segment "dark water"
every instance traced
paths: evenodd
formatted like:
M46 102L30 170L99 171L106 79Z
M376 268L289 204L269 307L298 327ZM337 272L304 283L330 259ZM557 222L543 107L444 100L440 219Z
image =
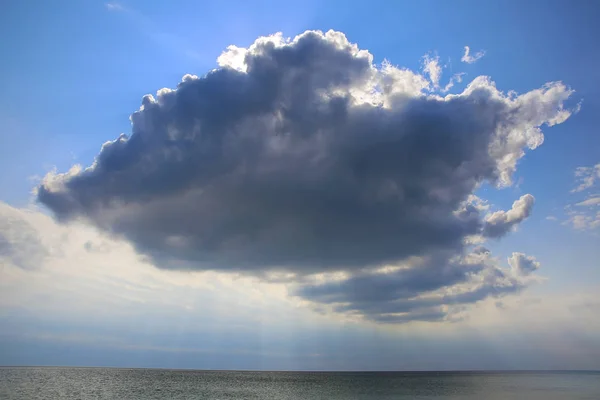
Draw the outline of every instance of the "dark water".
M297 372L232 372L97 368L0 368L0 399L34 400L39 399L121 399L212 399L216 400L233 399L300 399L304 400L323 399L495 399L499 400L520 399L536 400L571 399L600 400L600 373L475 373L463 372L449 373L319 373Z

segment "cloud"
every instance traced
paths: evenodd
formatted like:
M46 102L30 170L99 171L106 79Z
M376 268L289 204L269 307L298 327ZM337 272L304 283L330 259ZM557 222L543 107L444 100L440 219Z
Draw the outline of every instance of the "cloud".
M28 213L21 211L17 213L10 212L10 208L0 202L0 259L2 266L9 262L20 268L27 270L37 269L42 263L49 252L44 245L34 226L28 220Z
M316 314L287 295L282 285L261 282L252 278L223 273L174 271L154 268L126 243L102 234L91 227L78 224L59 224L39 211L18 209L0 203L0 220L11 219L26 222L48 251L55 250L33 269L23 269L5 258L0 273L0 365L84 365L95 364L129 367L158 367L204 369L299 369L406 370L444 368L450 369L541 368L545 365L561 365L576 369L598 369L600 318L597 287L577 291L570 296L560 293L509 295L521 291L511 284L477 303L462 303L440 308L427 304L408 313L373 315L384 327L355 323L340 314ZM460 297L447 293L447 299L455 302L484 297L491 290L488 284L483 290ZM451 324L435 323L448 313ZM472 252L481 255L490 251L480 248ZM516 277L523 284L533 276ZM398 346L399 337L411 346ZM496 307L497 298L501 299L503 308ZM512 270L501 268L508 278Z
M568 211L568 218L564 223L570 225L574 228L578 230L592 230L600 227L600 211L594 212L582 212Z
M540 268L540 262L536 261L535 257L529 256L519 252L514 252L511 257L508 258L508 262L512 269L519 275L528 275L536 271Z
M511 209L507 211L498 211L486 216L483 231L484 236L489 237L499 237L504 235L507 233L530 215L535 201L534 197L530 194L526 194L516 201L513 204Z
M441 91L443 92L441 93L446 93L450 91L454 86L457 83L461 83L464 75L466 75L463 73L458 73L454 74L446 85Z
M472 55L470 53L470 49L469 45L464 47L465 52L461 59L462 62L470 64L474 63L480 59L485 55L485 51L480 51Z
M439 62L439 56L428 54L422 58L422 70L424 74L428 79L429 83L423 86L421 90L425 88L428 88L430 92L438 91L442 93L447 93L453 88L456 83L462 82L462 78L466 74L462 73L457 73L453 75L445 86L440 87L440 82L444 67Z
M345 286L323 286L337 291L368 290L380 267L402 265L406 271L392 273L389 292L402 302L398 289L414 285L413 295L442 296L427 312L418 306L420 320L449 310L434 308L446 302L465 302L436 292L453 288L473 298L520 287L489 260L474 263L465 240L471 236L501 237L529 215L534 196L522 196L508 212L497 212L484 219L471 194L485 181L497 186L510 185L513 172L526 149L535 149L544 141L540 126L561 123L571 115L564 103L574 92L558 81L518 96L501 93L489 77L476 77L463 92L442 97L429 91L439 85L439 63L429 60L425 76L387 64L374 65L372 55L349 42L341 32L308 32L290 40L279 34L258 39L248 49L230 46L219 58L220 67L199 78L187 74L175 89L162 89L155 95L144 96L141 108L131 116L132 133L105 143L92 166L47 175L37 190L37 198L62 222L81 220L129 242L161 268L232 271L261 276L275 272L289 274L301 287L310 277L340 273L350 282ZM360 308L369 319L403 319L411 316L387 316ZM318 302L325 302L307 287L296 288L299 295ZM455 288L451 285L472 285L468 288Z
M153 268L127 244L104 235L93 228L76 224L60 225L39 212L22 210L0 203L0 236L13 236L11 243L16 248L31 246L31 237L37 238L35 251L2 253L3 268L0 274L0 310L17 306L29 312L53 315L53 320L75 315L86 317L89 313L118 321L127 320L128 316L150 311L166 320L169 313L191 315L197 318L207 318L216 313L228 318L241 318L244 313L254 313L265 304L278 304L269 306L268 315L281 321L280 312L290 313L294 306L309 302L312 307L319 305L348 318L364 317L380 323L429 322L460 319L467 306L490 297L499 297L518 292L529 284L527 274L518 272L527 268L511 270L499 267L487 248L475 247L467 257L455 257L451 254L414 258L399 266L327 277L312 276L286 284L261 283L254 278L222 273L173 271ZM24 269L22 263L36 267ZM244 317L246 323L257 322ZM308 317L295 311L297 317Z
M566 225L571 225L574 229L581 230L594 230L600 227L600 212L596 207L600 206L600 196L596 194L591 194L586 199L566 207L567 220L562 223ZM579 185L574 189L570 193L579 193L596 187L596 185L600 177L600 163L590 167L578 167L575 171L575 176Z
M288 298L282 285L261 282L254 278L214 272L188 272L157 269L127 243L110 237L89 226L78 224L60 224L38 211L15 208L0 202L0 318L7 315L32 316L38 319L51 317L54 322L68 320L71 325L77 321L93 325L90 315L103 319L108 325L131 324L130 318L151 315L152 319L145 324L167 324L183 317L190 320L188 328L195 329L221 317L221 323L233 324L275 321L288 315L292 318L305 318L311 312L296 309L293 299ZM268 315L263 314L264 304L271 304Z
M577 187L572 190L572 192L580 192L590 188L594 186L597 180L600 179L600 163L594 166L590 167L578 167L575 171L575 175L579 184Z
M434 56L427 55L423 57L423 70L425 74L427 74L432 84L434 89L438 89L440 81L442 74L442 68L439 63L439 56Z
M115 2L114 2L109 2L104 4L108 11L122 11L126 9L120 4Z
M600 205L600 196L595 196L597 197L591 197L586 200L583 201L575 204L578 206L584 206L582 207L589 206L593 206Z
M354 323L344 316L357 311L315 314L287 294L283 285L261 282L254 278L223 273L176 271L154 268L127 243L103 234L92 227L79 224L59 224L40 211L19 209L0 203L0 221L20 221L12 231L33 231L48 254L33 270L14 265L12 257L5 257L0 268L0 353L0 364L44 364L89 365L94 353L102 353L102 365L238 369L389 369L431 369L443 363L447 369L499 368L505 356L510 362L505 366L515 368L514 359L524 361L523 367L540 368L551 359L571 367L597 366L600 325L597 288L579 289L570 296L560 293L510 295L519 292L535 277L506 268L496 271L488 250L479 246L469 260L457 261L438 278L431 260L411 259L412 265L426 267L421 276L431 273L438 280L460 281L460 270L453 269L463 262L475 274L482 264L488 271L486 279L462 285L453 284L437 296L444 296L448 305L436 307L435 296L413 300L405 299L385 306L379 299L369 305L384 310L404 308L410 312L380 314L364 312L379 323L402 325L381 327ZM417 277L418 270L391 275L394 281L414 292L423 292L414 282L427 282ZM470 359L475 342L482 349L495 349L481 365L481 352ZM252 362L240 366L239 361L242 354L254 354ZM314 363L306 364L306 354L321 354ZM536 355L522 355L522 347L538 349ZM27 235L17 234L14 244L28 242ZM187 359L157 353L193 354ZM354 306L368 309L369 304L357 300ZM411 345L398 348L398 337ZM5 235L7 224L0 222L0 232ZM406 265L388 269L386 273L393 273ZM387 292L383 278L376 283ZM273 357L290 362L276 364ZM131 353L132 348L140 350L137 356ZM336 291L347 297L350 291ZM573 333L582 333L583 342ZM495 306L500 298L504 307ZM452 324L435 323L444 319ZM148 359L158 360L148 366Z
M391 271L359 273L342 280L299 285L292 293L315 303L331 305L334 311L356 313L378 322L441 321L459 319L466 306L491 297L497 298L509 294L518 292L530 283L525 277L534 270L531 266L540 267L534 258L516 252L512 255L520 264L510 270L499 267L486 248L478 248L465 257L434 257L417 260Z

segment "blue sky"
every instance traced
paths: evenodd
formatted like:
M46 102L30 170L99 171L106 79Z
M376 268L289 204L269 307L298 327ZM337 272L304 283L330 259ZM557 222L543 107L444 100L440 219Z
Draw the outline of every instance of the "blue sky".
M0 7L1 54L0 81L4 93L0 100L0 253L3 266L0 275L0 364L114 365L193 368L310 369L600 368L600 296L599 240L600 142L596 113L600 103L600 53L597 42L600 7L594 1L463 2L315 2L220 2L66 1L6 2ZM332 304L308 294L317 292L304 281L270 282L261 277L256 266L240 273L219 267L198 267L185 253L185 271L172 267L141 239L140 232L103 225L109 218L90 208L69 222L57 222L61 210L32 193L41 184L52 190L48 176L64 173L74 165L91 166L104 143L132 130L129 116L140 107L142 96L164 88L175 88L185 74L203 75L219 66L216 60L230 44L248 49L258 38L280 32L291 39L307 30L343 32L349 42L370 53L376 66L384 60L431 79L423 68L426 54L442 69L441 89L453 78L455 83L448 93L430 85L422 90L426 95L462 94L479 75L490 76L499 91L524 94L559 80L575 91L563 102L570 115L563 123L543 127L544 144L519 156L510 186L499 189L485 182L473 192L490 206L480 210L482 222L494 211L507 210L522 196L530 194L536 199L532 210L513 209L524 214L499 237L488 237L484 244L504 268L513 251L534 257L541 267L533 280L514 293L488 296L455 312L444 309L444 320L386 324L375 321L364 311L355 319L326 308ZM471 63L461 62L466 46L485 55ZM352 278L361 273L339 267ZM543 97L538 104L551 104L553 99ZM310 264L311 272L329 272ZM182 262L179 252L168 261ZM63 196L80 195L74 188ZM299 273L295 265L285 271Z

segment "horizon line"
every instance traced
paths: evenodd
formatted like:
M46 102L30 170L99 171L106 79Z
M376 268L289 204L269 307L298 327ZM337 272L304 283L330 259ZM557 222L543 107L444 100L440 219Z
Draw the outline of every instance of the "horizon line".
M406 374L415 373L600 373L600 369L452 369L430 370L425 369L371 370L318 370L304 369L292 370L282 369L278 370L260 369L214 369L192 368L141 367L109 366L54 365L0 365L2 369L13 368L52 368L107 369L140 370L175 371L200 372L245 372L268 373L408 373Z

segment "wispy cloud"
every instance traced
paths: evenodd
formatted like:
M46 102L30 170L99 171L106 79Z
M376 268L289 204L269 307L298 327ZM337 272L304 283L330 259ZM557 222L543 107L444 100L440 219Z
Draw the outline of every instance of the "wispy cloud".
M570 211L569 214L569 219L562 224L571 225L574 229L581 230L593 230L600 227L600 211L596 212L595 214L591 213L586 213L574 212Z
M140 12L130 7L126 7L120 3L116 2L107 2L104 7L110 12L117 12L125 16L134 27L151 40L158 45L162 47L180 54L186 57L200 61L207 61L199 53L192 48L184 38L168 32L158 30L156 27L159 26L153 20Z
M592 187L595 185L596 181L600 179L600 162L594 166L590 167L578 167L575 171L575 176L577 179L578 186L571 191L574 193L583 191Z
M446 93L452 89L456 83L461 83L465 73L461 72L453 75L445 86L441 87L440 83L444 69L447 68L447 65L441 65L439 56L430 54L425 54L422 59L422 69L424 76L428 77L431 84L429 90L433 92L438 90L442 93Z
M600 205L600 196L593 196L595 197L591 197L583 201L576 204L578 206L595 206Z
M565 211L568 218L562 224L569 225L578 230L595 230L600 227L600 210L597 209L600 205L600 194L597 193L593 194L588 194L586 198L575 203L570 204L565 207ZM600 182L600 162L595 165L588 167L580 167L576 168L575 173L576 182L577 186L570 192L575 193L586 192L596 187L598 182Z
M464 47L465 52L461 59L462 62L470 64L474 63L480 59L485 55L485 51L483 50L476 52L478 53L472 54L470 53L470 49L469 45Z
M439 56L433 56L428 54L423 57L423 71L429 78L431 82L434 89L438 89L440 80L442 75L442 67L439 63Z
M110 11L124 11L125 9L122 5L116 2L107 2L106 4L105 2L105 7Z

